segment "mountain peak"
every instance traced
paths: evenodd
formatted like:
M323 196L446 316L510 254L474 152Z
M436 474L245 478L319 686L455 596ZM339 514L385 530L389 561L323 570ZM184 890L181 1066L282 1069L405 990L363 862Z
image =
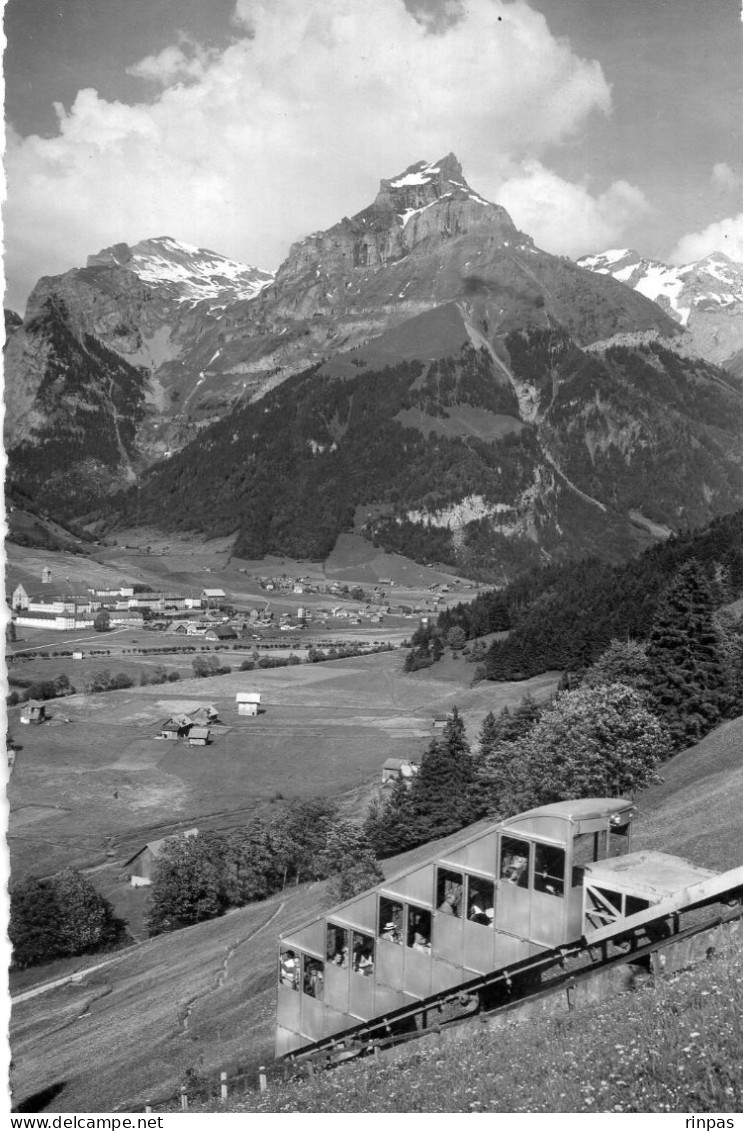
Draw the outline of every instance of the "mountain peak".
M381 180L379 193L375 202L376 207L390 208L402 215L422 208L446 197L462 200L472 200L481 205L486 205L490 203L471 189L464 177L461 164L452 152L438 161L432 162L423 160L415 163L395 177Z
M249 265L236 262L216 252L181 242L168 235L142 240L131 246L125 243L116 244L88 257L86 267L118 266L134 273L143 283L167 287L172 297L181 302L192 302L204 299L221 301L252 298L273 280L273 275Z

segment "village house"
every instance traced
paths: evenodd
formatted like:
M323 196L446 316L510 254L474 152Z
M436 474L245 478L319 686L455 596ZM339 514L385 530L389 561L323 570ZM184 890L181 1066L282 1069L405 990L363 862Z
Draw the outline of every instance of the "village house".
M211 626L206 632L204 637L208 640L220 642L230 640L238 640L238 634L236 628L232 625L220 625Z
M192 725L192 720L188 714L175 714L164 723L155 737L161 739L174 741L187 735Z
M250 716L254 717L258 715L261 701L261 694L256 692L238 692L236 695L236 701L238 709L238 714L244 716Z
M149 842L125 862L124 867L129 873L132 887L151 885L155 867L166 843L178 837L183 838L188 838L198 835L198 828L192 828L176 835Z
M22 707L20 720L22 724L27 725L40 724L46 721L46 708L44 703L34 700L29 700Z
M388 758L383 765L382 770L382 784L402 778L402 779L409 780L418 773L419 768L417 764L411 760L394 758Z

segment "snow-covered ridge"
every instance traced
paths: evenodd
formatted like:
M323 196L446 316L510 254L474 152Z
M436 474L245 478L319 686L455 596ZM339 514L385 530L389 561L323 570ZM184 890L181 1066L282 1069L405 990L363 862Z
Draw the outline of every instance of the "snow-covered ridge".
M234 261L216 252L184 243L169 237L160 237L141 241L131 247L125 244L115 245L89 257L86 266L118 265L133 272L143 283L167 287L179 302L197 302L205 299L233 301L252 298L273 281L273 274L249 265Z
M597 273L610 275L657 303L685 327L694 311L717 309L743 313L743 264L734 262L721 252L715 252L697 261L677 267L642 257L632 249L611 250L579 259L578 265Z

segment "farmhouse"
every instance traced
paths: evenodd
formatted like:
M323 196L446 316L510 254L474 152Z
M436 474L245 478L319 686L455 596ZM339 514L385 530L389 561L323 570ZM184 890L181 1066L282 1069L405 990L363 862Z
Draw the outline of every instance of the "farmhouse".
M410 779L417 773L419 768L416 763L406 759L388 758L383 765L382 770L382 783L401 778L406 779Z
M46 709L45 704L34 700L29 700L24 705L21 712L21 723L26 725L43 723L46 719Z
M205 634L206 639L219 642L227 640L237 640L238 636L237 631L233 625L217 625L208 629Z
M257 716L259 711L261 697L260 693L248 692L237 692L236 699L239 715Z
M192 724L196 726L203 726L217 721L218 717L218 711L212 704L200 707L194 711L190 712L189 718Z
M155 866L165 844L169 841L178 838L188 838L198 835L198 828L193 828L173 836L164 838L148 843L124 863L124 868L130 871L130 881L132 887L151 885Z
M192 720L188 715L184 714L173 715L163 726L155 737L161 739L172 740L176 740L187 735L192 725Z
M188 733L188 744L191 746L204 746L208 745L211 739L211 733L208 727L204 726L192 726Z

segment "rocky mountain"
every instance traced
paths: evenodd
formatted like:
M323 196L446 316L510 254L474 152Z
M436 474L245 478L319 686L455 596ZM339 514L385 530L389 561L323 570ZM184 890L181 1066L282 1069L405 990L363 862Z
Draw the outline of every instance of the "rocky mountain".
M592 551L618 556L678 525L700 522L736 504L741 492L742 395L721 371L674 351L684 329L654 302L621 281L540 251L500 207L473 191L452 154L437 162L419 162L382 183L371 206L295 244L273 278L166 239L107 249L63 277L41 280L8 347L11 482L78 518L84 512L99 530L140 517L163 527L238 533L238 551L254 558L270 551L316 557L329 552L338 533L353 528L417 558L458 564L490 578L510 576L527 562ZM100 502L102 491L137 480L137 489ZM91 423L97 428L97 446L87 443Z
M136 275L141 281L164 296L169 296L179 303L197 304L205 300L209 301L211 309L221 309L231 302L251 299L274 279L271 273L233 261L215 252L185 244L168 237L142 240L133 246L118 244L88 257L87 267L122 267Z
M651 299L685 328L684 346L692 352L743 376L743 263L735 262L721 252L715 252L697 261L678 267L644 258L632 249L614 249L580 259L578 265L601 274L609 275Z

